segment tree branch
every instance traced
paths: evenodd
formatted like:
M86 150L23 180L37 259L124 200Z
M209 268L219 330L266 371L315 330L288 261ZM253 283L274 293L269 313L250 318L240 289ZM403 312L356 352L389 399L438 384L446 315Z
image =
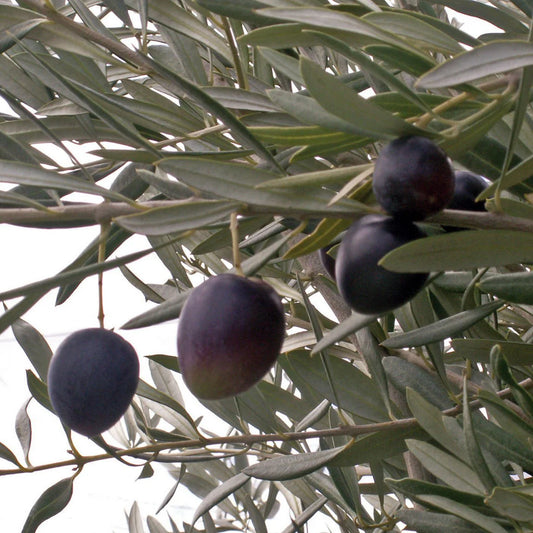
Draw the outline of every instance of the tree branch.
M401 428L410 428L418 426L417 418L406 418L404 419L360 425L347 425L321 430L263 434L251 434L224 436L183 440L153 444L125 449L119 449L113 450L113 454L100 454L88 456L79 456L68 460L14 469L0 469L0 476L24 473L30 473L63 467L73 467L77 468L92 462L120 457L129 457L160 462L167 462L161 452L168 450L200 448L207 448L211 446L232 445L250 446L261 443L294 441L343 436L356 437L371 433L392 431ZM461 413L463 409L462 404L440 412L445 416L455 416ZM500 398L506 398L512 395L512 391L509 387L497 393ZM533 380L529 378L519 383L523 388L533 388ZM470 409L478 409L482 407L480 400L473 400L469 402ZM168 458L173 462L178 462L180 457L175 455Z
M55 222L69 222L81 225L95 225L110 221L116 217L138 213L151 208L168 207L183 204L184 200L159 200L142 202L133 205L121 202L106 202L91 204L70 205L51 207L40 209L26 207L16 208L0 208L0 223L18 225L47 224ZM453 210L444 210L425 221L445 225L454 225L476 229L500 229L533 232L533 220L525 219L500 213L486 212L476 212ZM264 214L310 217L312 213L298 212L297 208L283 209L263 208L259 206L242 206L241 214L247 215ZM342 215L345 218L359 219L363 213L354 211L354 214ZM333 214L330 218L341 218Z

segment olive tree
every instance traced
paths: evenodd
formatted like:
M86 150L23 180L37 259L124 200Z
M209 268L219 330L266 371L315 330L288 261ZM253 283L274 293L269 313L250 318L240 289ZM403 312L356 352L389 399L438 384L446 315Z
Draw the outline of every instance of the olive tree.
M286 531L305 531L313 519L336 531L492 532L530 531L533 526L533 371L533 220L533 112L530 105L533 57L530 0L153 0L1 0L0 5L0 95L10 111L0 115L0 222L36 228L34 232L89 225L100 227L99 236L52 278L35 275L35 282L2 292L1 331L11 328L33 366L26 378L32 401L51 411L46 382L51 351L45 338L22 317L46 294L55 290L58 305L67 305L83 279L96 275L105 294L106 271L117 268L151 305L124 324L105 324L118 332L143 327L148 338L153 325L177 320L190 292L206 278L230 272L263 279L277 291L283 302L287 334L277 362L258 384L231 398L201 401L203 411L221 422L216 434L183 399L178 353L145 354L153 374L142 376L130 409L114 431L91 438L100 453L86 456L75 448L81 436L64 428L71 452L54 464L29 464L29 432L19 431L24 455L1 444L2 475L37 476L39 471L71 466L72 476L58 479L34 504L23 530L30 533L66 507L79 479L97 461L107 459L142 466L142 477L171 473L175 480L163 505L170 518L171 531L267 531L270 517L285 512ZM380 261L390 271L429 273L423 289L405 304L378 316L351 312L319 258L318 251L329 247L332 256L350 224L368 213L383 213L371 190L375 158L389 141L408 135L427 137L446 152L455 170L467 170L488 179L484 211L443 210L418 223L427 236L393 250ZM150 253L170 271L165 283L134 275L128 265ZM196 511L183 521L173 514L173 491L185 487L202 500ZM130 531L168 531L159 518L144 515L133 502L128 517ZM145 236L145 248L125 254L120 246L135 235ZM67 166L36 146L53 145L70 160ZM91 162L80 163L75 147L90 147ZM484 24L481 35L470 31L476 21ZM18 426L31 427L23 410Z

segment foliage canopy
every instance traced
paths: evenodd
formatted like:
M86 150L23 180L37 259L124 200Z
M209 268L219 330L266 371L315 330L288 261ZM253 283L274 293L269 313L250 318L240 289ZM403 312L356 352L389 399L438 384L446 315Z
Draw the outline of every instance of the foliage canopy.
M237 530L264 533L283 500L289 510L284 531L302 531L314 516L338 531L501 532L533 529L533 371L533 273L533 214L532 9L529 0L229 0L45 0L0 0L0 95L11 111L0 115L0 222L42 229L100 225L102 234L55 276L4 292L0 331L11 328L33 365L27 381L33 399L49 410L45 373L52 353L42 335L20 317L51 290L57 291L57 305L66 303L83 279L116 267L154 306L122 327L145 328L177 318L190 290L203 278L234 270L265 279L283 296L288 330L282 353L273 370L256 386L233 399L202 402L227 428L227 434L212 435L182 401L177 354L150 356L152 375L141 382L129 413L112 434L92 439L108 456L145 460L144 477L165 469L203 501L185 525L171 519L171 532ZM456 168L482 174L492 182L485 194L487 213L443 211L422 223L429 236L397 249L382 260L392 270L432 272L426 287L408 303L381 317L351 314L318 261L317 250L338 241L353 219L378 211L371 187L373 162L384 142L409 133L429 137L445 150ZM23 531L31 532L66 507L77 481L94 459L75 453L75 437L67 433L74 453L59 464L76 467L75 474L50 487L35 503ZM132 275L127 264L147 254L155 254L170 271L168 283L158 285ZM30 440L21 433L24 460L0 444L0 457L11 464L0 473L28 475L37 468L27 462ZM152 515L144 523L135 504L129 515L130 531L162 532L168 528ZM456 22L454 12L493 26L477 37ZM148 249L120 256L120 246L134 234L146 235ZM68 156L71 164L63 166L39 147L52 144ZM80 162L73 145L91 153L90 162ZM467 230L445 234L441 225L459 225ZM172 515L172 490L163 505ZM93 198L81 202L75 191Z

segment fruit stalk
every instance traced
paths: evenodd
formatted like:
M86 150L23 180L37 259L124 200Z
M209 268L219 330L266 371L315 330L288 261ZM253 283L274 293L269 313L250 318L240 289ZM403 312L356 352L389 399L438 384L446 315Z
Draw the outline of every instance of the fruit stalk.
M106 256L106 246L108 234L109 234L110 226L109 222L105 222L100 225L100 241L98 247L98 264L105 262ZM104 328L104 323L105 315L103 297L104 299L103 280L103 272L98 272L98 321L101 328Z
M239 246L239 231L238 214L235 212L231 214L230 223L230 228L232 244L232 251L233 263L235 270L238 275L244 276L241 264Z

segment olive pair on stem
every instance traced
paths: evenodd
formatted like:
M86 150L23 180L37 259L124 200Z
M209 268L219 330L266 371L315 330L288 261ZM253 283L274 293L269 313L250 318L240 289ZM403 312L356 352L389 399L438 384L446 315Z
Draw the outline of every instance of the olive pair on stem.
M480 176L464 171L454 172L445 152L428 138L413 136L398 138L385 146L376 160L373 177L373 189L377 202L388 215L367 215L354 222L344 236L338 249L336 261L329 255L327 248L320 250L320 256L325 269L336 281L341 296L355 311L365 314L383 314L407 302L417 294L427 281L428 273L401 273L388 270L379 265L379 261L389 252L402 245L426 235L416 224L447 207L451 209L484 210L484 202L476 202L477 197L487 186L487 182ZM444 228L450 232L456 228Z

